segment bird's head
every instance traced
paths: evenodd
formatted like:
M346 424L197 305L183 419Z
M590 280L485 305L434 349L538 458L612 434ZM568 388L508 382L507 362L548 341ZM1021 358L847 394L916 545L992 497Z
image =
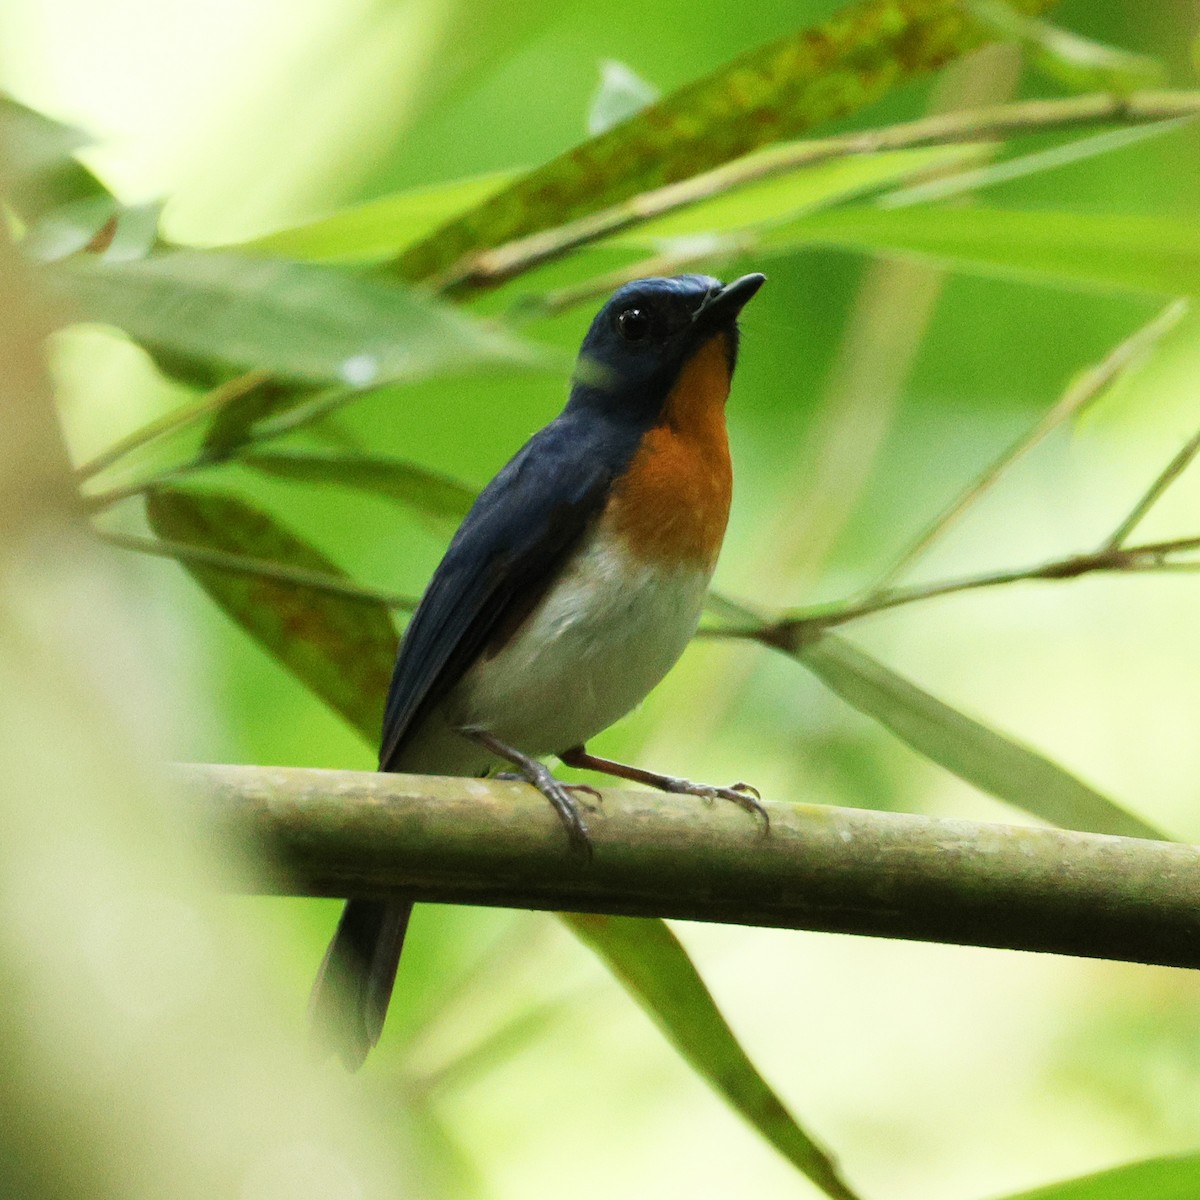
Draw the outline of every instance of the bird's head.
M739 334L737 320L742 309L766 280L762 274L748 274L726 285L711 276L693 275L636 280L619 288L594 318L582 345L572 391L571 406L598 409L614 416L652 423L660 417L679 386L701 387L724 400L736 362Z

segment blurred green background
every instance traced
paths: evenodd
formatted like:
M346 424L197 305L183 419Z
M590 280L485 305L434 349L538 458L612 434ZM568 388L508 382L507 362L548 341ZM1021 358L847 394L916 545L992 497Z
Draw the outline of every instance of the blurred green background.
M583 139L603 60L616 60L665 93L759 44L831 13L833 3L637 3L297 2L8 0L0 9L0 89L97 137L85 158L125 202L166 201L162 228L173 240L201 245L237 242L403 188L538 163ZM1200 983L1193 974L1127 965L753 929L683 926L678 930L751 1057L867 1195L914 1200L998 1195L1129 1159L1193 1149L1200 1143ZM812 248L769 262L769 284L744 318L744 347L729 414L737 482L734 516L715 584L728 594L774 607L839 598L867 584L983 465L1036 420L1074 375L1160 309L1163 297L1035 284ZM602 968L549 916L422 907L416 914L384 1043L356 1083L420 1136L424 1196L807 1196L810 1186L695 1078ZM943 699L1026 741L1172 835L1200 841L1200 639L1195 576L1177 573L1017 587L929 602L854 625L856 641ZM595 742L597 751L698 779L754 781L767 797L1010 821L1023 819L908 750L787 661L755 646L698 642L642 709ZM1200 421L1200 323L1189 317L1146 369L1131 375L1075 427L1057 432L919 565L918 579L1035 563L1098 544ZM190 681L191 704L173 716L176 757L203 761L371 768L370 748L225 619L174 564L129 557L129 584L144 612L145 653ZM341 412L333 426L346 445L393 453L480 486L563 402L566 376L512 372L383 389ZM358 578L401 593L421 590L446 536L382 500L273 482L234 466L221 479L276 512ZM1200 209L1200 134L1186 125L1097 157L987 189L987 204L1029 210L1195 216ZM89 327L57 335L52 358L72 451L83 460L184 398L128 341ZM1066 0L1052 19L1076 32L1160 58L1179 87L1193 83L1194 2ZM333 901L230 900L277 957L295 1003L278 1021L300 1028L307 990L337 913ZM1198 486L1185 478L1145 526L1147 538L1194 535ZM848 124L879 125L927 112L937 79L904 87ZM526 326L526 335L573 352L592 313L587 306ZM1002 86L1006 64L993 53L955 69ZM1025 69L1014 94L1061 95L1056 82ZM721 268L730 275L759 266L752 256Z

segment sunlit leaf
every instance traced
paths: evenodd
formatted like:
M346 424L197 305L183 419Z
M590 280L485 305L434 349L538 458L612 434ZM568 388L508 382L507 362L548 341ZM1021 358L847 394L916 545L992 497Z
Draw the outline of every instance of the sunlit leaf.
M765 225L843 201L936 169L977 161L982 150L978 146L964 145L884 152L836 159L756 182L629 229L611 239L612 244L653 245L665 238L708 233L719 233ZM746 160L767 162L788 155L794 143L749 155Z
M857 1200L830 1157L801 1127L744 1052L684 949L665 922L606 915L562 914L562 920L596 952L659 1027L681 1056L727 1101L810 1180L836 1200Z
M394 501L442 523L457 525L473 503L476 493L453 478L431 471L404 460L377 455L308 451L278 451L260 450L240 455L239 461L273 476L322 485L342 486L372 493Z
M239 251L300 260L340 262L366 262L386 260L456 216L491 196L517 176L516 171L501 171L408 190L357 205L324 218L279 231L236 247Z
M1200 1154L1150 1160L1131 1164L1009 1196L1002 1200L1193 1200L1200 1192Z
M982 790L1041 819L1064 828L1121 836L1164 839L1168 836L1128 812L1040 754L942 702L838 636L827 635L797 650L794 656L845 701L884 726L913 749Z
M886 209L878 207L833 209L783 224L765 233L755 246L762 255L816 243L928 257L958 269L1039 283L1166 295L1195 294L1200 288L1200 222L1165 216L1000 210L975 206L947 207L934 206Z
M391 381L409 381L486 364L537 363L540 359L533 347L402 287L362 278L333 267L256 259L220 252L181 251L127 263L73 260L47 273L82 318L123 328L138 342L189 359L209 360L241 368L261 368L290 381L369 387Z
M893 0L861 0L824 23L742 54L715 72L680 89L616 127L541 166L405 252L396 264L404 278L421 279L450 267L463 256L615 204L639 192L691 176L783 138L795 136L824 121L858 111L906 79L931 71L991 38L959 0L915 0L900 6ZM1052 0L1020 0L1022 12L1041 12Z
M970 0L970 10L999 36L1019 42L1031 59L1043 72L1069 88L1078 91L1103 91L1124 95L1140 88L1148 88L1159 84L1164 74L1163 65L1153 58L1103 44L1045 22L1023 15L1005 0Z
M182 564L221 609L310 690L361 732L372 744L377 740L397 639L387 608L382 603L332 595L307 588L188 561ZM278 523L272 516L237 497L210 490L161 488L148 495L147 512L152 529L160 538L258 558L346 579L345 574L322 553Z
M607 59L600 64L601 77L597 89L590 102L587 120L587 134L595 137L634 115L658 99L659 90L636 74L631 68L619 61Z

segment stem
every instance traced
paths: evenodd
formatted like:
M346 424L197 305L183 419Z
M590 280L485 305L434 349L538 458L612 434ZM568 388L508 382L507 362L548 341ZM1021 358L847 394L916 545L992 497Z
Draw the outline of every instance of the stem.
M986 573L959 579L874 593L863 601L830 606L785 617L773 625L706 632L708 636L759 640L769 643L803 641L817 633L866 616L938 597L1025 581L1047 581L1073 579L1096 572L1123 572L1186 569L1196 569L1200 564L1168 562L1167 556L1200 549L1200 536L1128 547L1106 545L1097 551L1070 556L1033 567Z
M1010 446L974 480L965 489L888 568L876 583L864 602L868 603L886 593L887 586L902 574L977 500L994 486L1001 476L1063 422L1078 415L1103 394L1126 369L1145 354L1176 326L1189 307L1185 300L1177 300L1119 344L1099 363L1081 373L1069 386L1058 401L1035 426ZM1110 541L1109 546L1117 546L1120 541ZM1158 497L1154 493L1147 507Z
M731 805L709 808L690 799L643 792L609 791L590 820L596 853L586 868L572 855L559 819L535 790L521 783L357 772L245 766L176 767L177 775L223 830L263 853L271 875L244 883L246 890L296 895L376 895L398 890L424 901L636 915L815 930L1059 953L1185 967L1200 967L1200 853L1192 845L821 806L770 804L771 836Z
M637 195L622 203L549 230L542 231L469 256L427 282L433 290L454 293L493 286L584 245L612 235L638 223L690 206L739 186L837 158L901 149L1003 138L1031 132L1069 129L1107 123L1130 126L1200 114L1200 91L1146 91L1125 96L1093 94L1057 100L1032 100L944 114L831 139L787 144L747 156L691 178Z
M418 604L415 598L370 588L330 574L293 567L270 560L234 554L167 539L148 538L106 531L94 530L97 537L116 547L155 556L190 562L228 572L248 575L314 591L365 602L378 603L403 611L413 611Z
M1180 450L1161 472L1150 487L1105 543L1105 548L1111 549L1119 547L1171 485L1186 469L1200 450L1200 432L1197 432Z
M75 470L77 482L83 482L111 466L130 453L220 409L265 383L270 377L266 371L254 370L245 373L220 385L191 403L182 406L143 426L115 443L99 455Z

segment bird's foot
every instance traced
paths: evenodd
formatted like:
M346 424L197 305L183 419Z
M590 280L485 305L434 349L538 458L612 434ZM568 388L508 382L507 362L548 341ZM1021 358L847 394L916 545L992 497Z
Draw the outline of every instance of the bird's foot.
M761 796L757 789L747 783L739 782L727 787L696 783L682 778L667 775L592 755L582 745L561 753L559 757L565 764L645 784L670 793L696 795L710 805L717 799L729 800L761 821L764 836L769 833L770 823L769 816L761 801Z
M503 773L501 777L517 779L530 783L551 803L565 827L572 850L590 860L593 850L588 828L579 803L572 794L575 790L586 792L598 798L600 794L596 789L583 785L567 785L556 779L545 764L505 743L487 731L474 727L458 730L461 734L512 764L517 770Z

